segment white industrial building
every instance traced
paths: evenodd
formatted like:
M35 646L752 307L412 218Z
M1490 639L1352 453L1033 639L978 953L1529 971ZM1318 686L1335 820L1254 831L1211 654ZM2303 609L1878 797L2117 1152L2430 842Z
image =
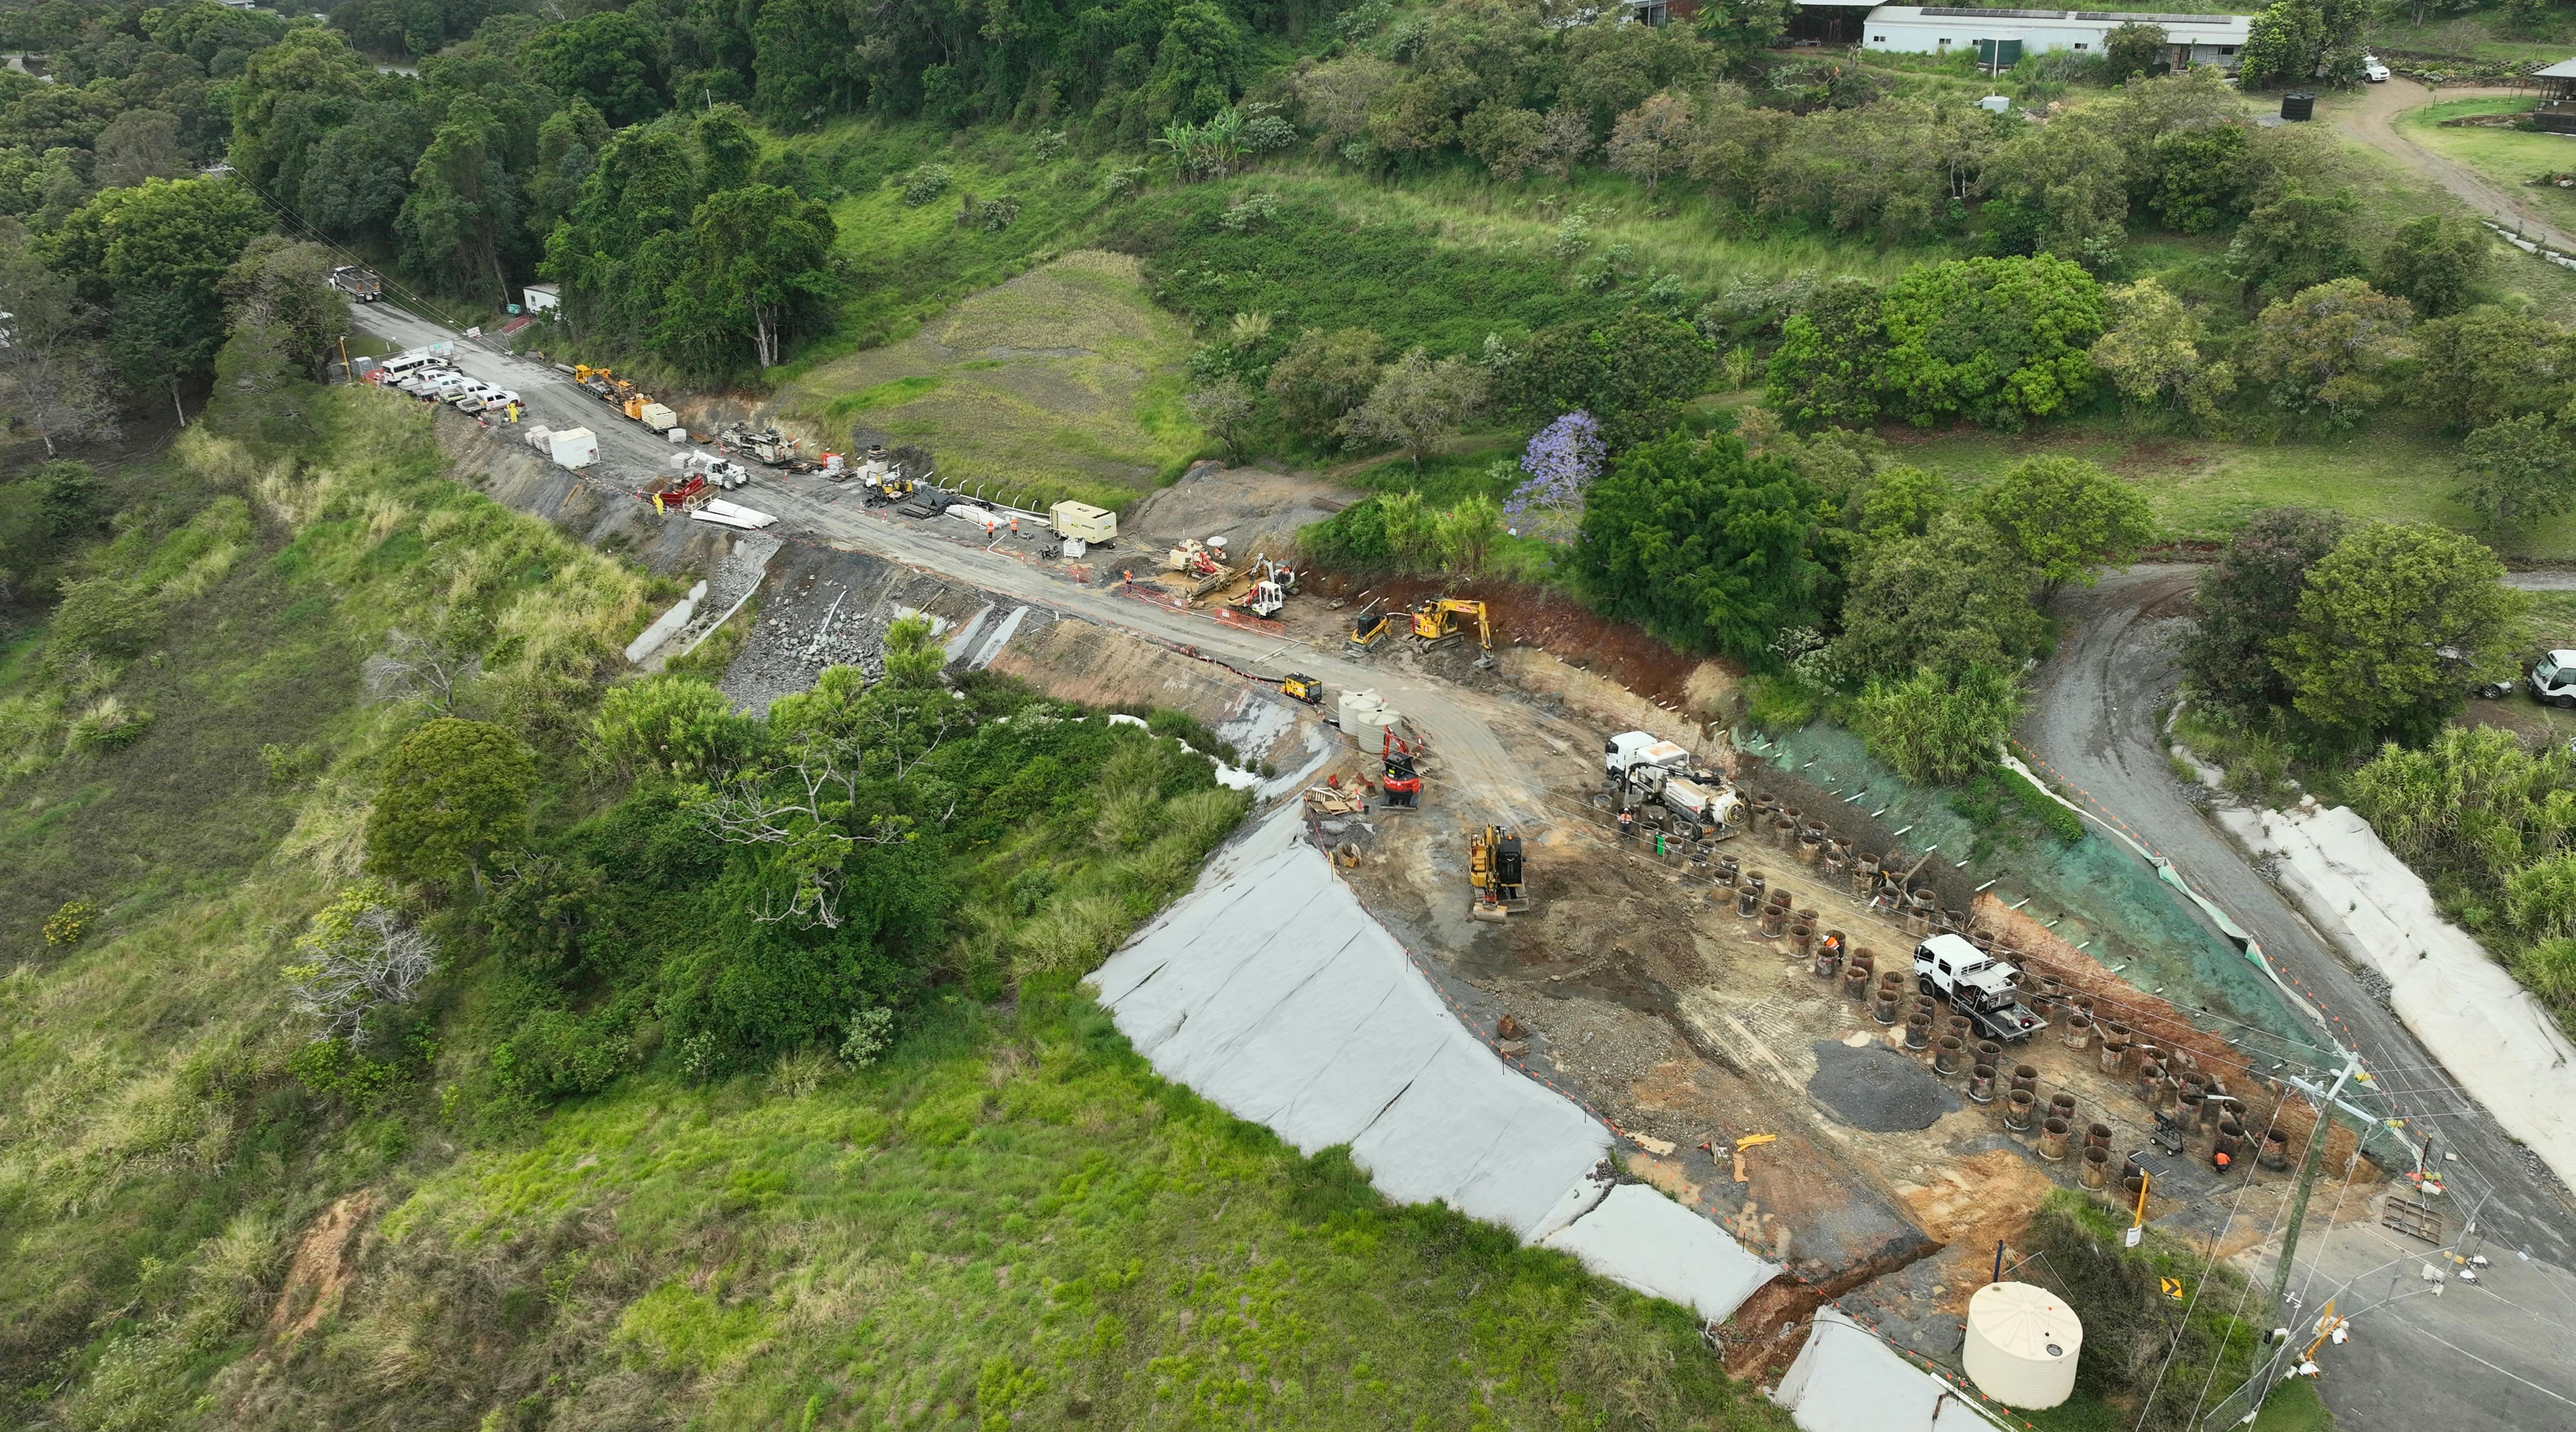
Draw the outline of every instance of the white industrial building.
M1860 42L1868 49L1917 54L1975 53L1981 62L2007 68L2025 54L2061 50L2100 53L2109 32L2127 23L2154 24L2166 32L2168 61L2177 69L2194 64L2233 69L2248 35L2250 15L2064 11L2027 9L1884 6L1870 10L1861 28Z

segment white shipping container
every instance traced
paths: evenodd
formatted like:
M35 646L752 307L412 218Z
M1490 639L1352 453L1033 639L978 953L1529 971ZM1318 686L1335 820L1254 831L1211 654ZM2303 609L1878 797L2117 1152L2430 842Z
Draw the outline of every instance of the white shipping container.
M598 447L595 434L587 428L578 427L554 432L550 436L549 455L555 463L570 469L578 469L594 463L598 457Z

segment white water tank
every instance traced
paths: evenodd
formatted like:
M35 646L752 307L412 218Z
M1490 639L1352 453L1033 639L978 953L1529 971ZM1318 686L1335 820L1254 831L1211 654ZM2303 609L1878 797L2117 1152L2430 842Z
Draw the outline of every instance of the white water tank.
M1364 752L1375 754L1383 748L1383 731L1398 722L1400 717L1375 690L1353 691L1345 689L1340 695L1338 713L1340 729Z
M1964 1370L1983 1393L2006 1406L2034 1410L2059 1406L2072 1392L2083 1335L2080 1320L2059 1296L2042 1288L2016 1281L1988 1284L1973 1295L1968 1306L1963 1351Z

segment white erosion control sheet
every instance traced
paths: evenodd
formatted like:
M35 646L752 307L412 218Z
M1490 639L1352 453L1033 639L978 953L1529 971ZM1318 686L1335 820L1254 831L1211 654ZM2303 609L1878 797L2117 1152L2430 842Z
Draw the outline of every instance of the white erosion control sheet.
M1387 1197L1414 1204L1439 1200L1533 1242L1565 1249L1597 1273L1721 1320L1781 1270L1742 1248L1718 1225L1640 1185L1613 1185L1594 1171L1611 1149L1610 1131L1576 1104L1514 1069L1460 1023L1394 937L1373 919L1303 834L1300 808L1284 805L1211 861L1195 888L1100 967L1093 981L1120 1028L1157 1070L1241 1117L1264 1124L1307 1155L1341 1143Z
M1975 1397L1914 1366L1836 1308L1819 1309L1806 1342L1771 1395L1803 1432L1994 1432L2001 1424L1982 1410Z
M2389 850L2358 812L2339 807L2298 812L2222 810L2219 818L2253 852L2279 856L2279 882L2313 923L2335 933L2389 982L2391 1007L2424 1045L2510 1135L2532 1148L2562 1180L2576 1184L2576 1048L2544 1007L2468 933L2444 920L2423 881Z

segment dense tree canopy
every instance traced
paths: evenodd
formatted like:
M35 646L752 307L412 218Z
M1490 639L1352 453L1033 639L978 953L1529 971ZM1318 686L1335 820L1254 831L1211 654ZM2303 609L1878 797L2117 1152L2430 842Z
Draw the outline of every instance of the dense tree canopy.
M1629 450L1609 474L1591 483L1574 557L1587 587L1605 614L1636 622L1687 649L1712 650L1747 660L1760 659L1780 627L1815 623L1822 570L1806 549L1817 522L1807 485L1778 458L1749 457L1741 440L1727 434L1700 440L1677 433Z
M2372 524L2355 529L2307 569L2295 623L2280 638L2274 657L2297 714L2319 732L2352 743L2383 736L2421 740L2461 706L2472 680L2510 671L2512 626L2524 603L2520 595L2502 586L2503 565L2476 539L2425 525Z
M2216 563L2203 569L2196 586L2191 619L2179 643L2182 668L2196 698L2251 715L2289 704L2292 694L2273 656L2276 643L2295 624L2309 569L2337 546L2350 524L2338 513L2296 508L2275 508L2256 513L2228 544Z

